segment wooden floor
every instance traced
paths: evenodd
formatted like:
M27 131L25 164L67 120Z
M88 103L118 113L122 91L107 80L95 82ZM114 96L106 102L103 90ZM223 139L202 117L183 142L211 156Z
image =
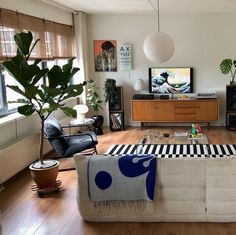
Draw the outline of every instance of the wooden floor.
M80 235L84 234L93 235L144 235L161 235L165 234L172 235L236 235L236 223L143 223L87 223L83 221L77 209L76 198L76 191L77 179L76 171L60 172L58 177L63 183L63 190L58 194L53 194L40 198L29 189L32 183L28 168L4 184L5 190L0 193L0 208L2 212L2 228L0 234L12 234L16 235L25 234L47 234L54 235L52 234ZM144 131L139 128L128 128L127 130L119 132L107 132L103 135L99 137L98 151L102 154L111 144L136 143ZM207 134L210 143L219 144L236 143L236 132L228 131L223 128L217 127L212 127L208 130L204 130ZM163 132L169 132L190 130L190 128L164 128L157 128Z

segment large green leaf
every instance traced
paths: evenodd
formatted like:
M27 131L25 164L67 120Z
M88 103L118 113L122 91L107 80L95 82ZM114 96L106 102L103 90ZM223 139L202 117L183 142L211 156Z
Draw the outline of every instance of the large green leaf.
M45 92L46 97L49 98L49 97L53 98L61 94L61 89L59 88L52 88L48 87L45 85L41 85L42 88Z
M74 58L72 58L68 60L67 64L66 64L62 66L62 69L64 73L69 74L71 71L73 64L73 62Z
M73 68L70 73L63 73L63 82L64 84L68 84L76 73L81 69L78 68Z
M63 81L63 73L61 67L57 65L55 65L49 70L48 74L49 86L51 88L56 88L59 84L60 86L62 79Z
M35 85L41 78L47 74L48 70L47 67L46 69L43 69L39 71L38 72L33 79L32 84L33 85Z
M24 92L17 86L13 85L7 85L7 87L20 94L21 95L26 96Z
M22 62L21 57L17 56L17 57L12 58L12 61L4 61L3 64L4 66L11 75L23 86L25 86L27 83L24 76L24 70L22 70L22 67L24 66L21 66Z
M14 39L17 45L20 50L25 56L29 54L30 50L29 49L33 39L33 36L31 32L30 31L27 33L23 32L21 33L15 34Z
M74 118L76 118L77 114L76 110L73 109L68 107L60 107L61 110L68 116Z
M63 65L62 68L56 65L53 66L48 73L48 75L50 87L55 87L59 85L65 88L70 82L75 73L79 72L79 68L73 68L73 58L69 60L67 64Z
M44 102L46 100L46 96L41 89L40 91L39 89L38 94L39 97L41 97L38 99Z
M25 97L26 97L30 100L34 98L35 98L35 97L39 92L39 91L38 87L30 84L28 84L25 88Z
M220 68L223 74L228 74L231 70L233 63L231 59L225 59L221 62L220 67Z
M35 109L33 105L24 105L19 107L18 108L18 112L23 115L25 116L29 116L35 112Z

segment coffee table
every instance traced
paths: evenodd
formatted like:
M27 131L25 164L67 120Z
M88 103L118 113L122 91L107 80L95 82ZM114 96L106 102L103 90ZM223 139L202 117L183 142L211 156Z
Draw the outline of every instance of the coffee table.
M207 135L205 134L201 134L201 138L189 138L192 136L188 133L185 135L178 136L182 133L161 133L158 131L153 130L149 130L144 133L144 134L139 140L137 144L136 145L136 152L137 154L142 153L145 146L147 145L166 144L171 144L190 145L204 145L209 144L208 142Z

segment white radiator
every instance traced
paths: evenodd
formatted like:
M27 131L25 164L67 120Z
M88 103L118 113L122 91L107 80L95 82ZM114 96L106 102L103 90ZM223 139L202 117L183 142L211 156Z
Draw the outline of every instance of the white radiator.
M39 133L37 132L26 137L18 139L4 146L0 147L0 184L4 183L6 181L10 178L15 175L26 167L27 167L33 162L38 159L39 153ZM44 140L44 154L49 152L52 149L49 143L45 138ZM65 118L61 120L61 124L64 125L68 125L70 119L69 118Z
M14 143L9 144L0 148L0 184L4 182L22 170L26 167L27 167L33 162L38 159L39 153L39 133L36 133L21 139L19 140L18 140ZM47 142L47 140L45 140L44 151L45 153L51 150L51 148Z

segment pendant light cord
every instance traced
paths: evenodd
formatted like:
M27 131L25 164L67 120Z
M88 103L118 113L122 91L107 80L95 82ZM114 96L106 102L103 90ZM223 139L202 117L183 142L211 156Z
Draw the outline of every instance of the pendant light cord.
M153 3L152 4L151 0L148 0L149 3L152 7L156 13L157 15L157 29L159 33L160 29L160 24L159 9L159 0L157 0L157 4L156 2L157 7L155 7Z

